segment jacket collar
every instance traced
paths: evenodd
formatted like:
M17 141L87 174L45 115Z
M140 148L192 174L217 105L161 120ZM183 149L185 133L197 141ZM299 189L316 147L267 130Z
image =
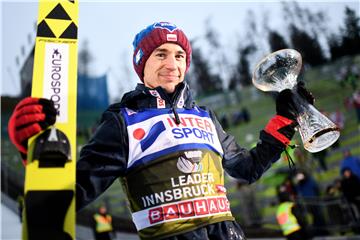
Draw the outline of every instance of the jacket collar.
M146 87L144 84L140 83L136 86L135 90L129 92L124 95L121 101L121 107L127 107L132 109L151 108L185 108L189 109L194 107L195 103L191 95L189 87L187 83L183 82L177 85L173 94L170 97L162 87L158 87L153 89Z

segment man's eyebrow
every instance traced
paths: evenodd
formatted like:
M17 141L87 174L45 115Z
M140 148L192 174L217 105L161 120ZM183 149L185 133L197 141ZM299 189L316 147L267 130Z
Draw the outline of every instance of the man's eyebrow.
M181 50L179 50L178 49L177 54L185 54L185 51Z

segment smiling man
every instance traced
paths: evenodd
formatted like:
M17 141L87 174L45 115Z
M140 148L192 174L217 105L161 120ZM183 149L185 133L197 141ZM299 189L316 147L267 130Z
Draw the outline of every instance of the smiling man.
M291 91L280 93L276 103L277 113L260 133L257 146L249 150L239 146L234 138L223 130L213 111L205 107L199 107L191 96L189 87L184 79L191 63L191 46L183 31L170 22L158 22L149 26L136 35L134 42L133 66L141 81L134 90L125 94L120 102L112 105L104 112L101 122L88 144L83 147L77 166L77 209L81 209L101 195L116 179L120 179L127 196L133 220L141 239L195 240L212 239L245 239L244 234L232 215L224 183L225 171L233 177L251 183L257 180L279 157L289 143L294 133L294 128L297 124L291 99ZM25 155L27 138L52 124L54 118L53 103L45 99L33 99L20 102L13 115L9 127L11 139L21 152ZM21 110L25 104L27 111Z

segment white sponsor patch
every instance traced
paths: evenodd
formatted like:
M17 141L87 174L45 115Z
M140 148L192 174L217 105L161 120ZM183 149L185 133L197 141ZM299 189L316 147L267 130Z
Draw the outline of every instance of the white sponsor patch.
M67 44L55 43L47 43L45 47L45 60L44 75L43 96L48 99L52 100L54 102L57 113L57 123L67 123L68 119L68 92L69 82L68 75L69 53L69 47Z
M175 34L167 34L167 41L172 41L176 42L177 40L177 35Z

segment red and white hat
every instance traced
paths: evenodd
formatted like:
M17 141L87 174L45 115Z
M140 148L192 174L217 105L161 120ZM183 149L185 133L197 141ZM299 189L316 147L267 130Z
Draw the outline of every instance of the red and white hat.
M143 71L147 60L151 54L156 48L165 43L175 43L182 47L186 54L186 72L189 69L191 60L191 48L190 43L183 31L178 28L173 24L168 22L157 22L144 29L136 35L133 44L134 48L133 59L133 65L136 72L141 80L143 82L144 73Z

